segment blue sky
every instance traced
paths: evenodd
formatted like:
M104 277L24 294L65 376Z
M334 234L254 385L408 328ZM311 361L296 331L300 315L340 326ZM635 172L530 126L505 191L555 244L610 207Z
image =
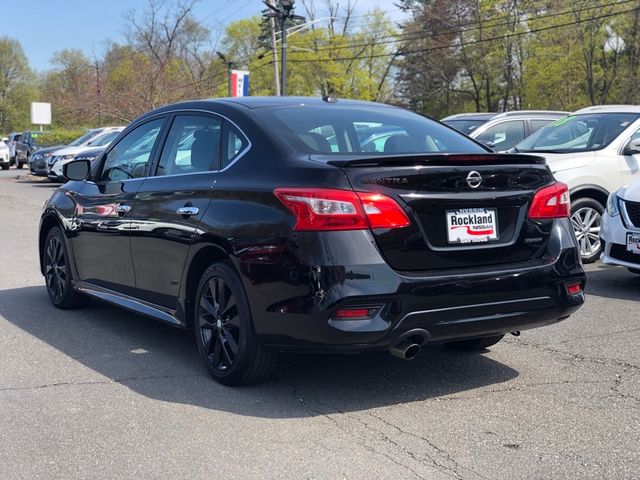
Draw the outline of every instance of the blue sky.
M54 52L67 48L81 48L89 57L100 56L108 39L119 41L123 39L123 12L132 9L143 10L148 0L30 0L24 5L14 0L0 0L0 12L3 12L0 22L0 35L5 35L19 40L28 57L31 67L39 71L50 68L49 60ZM211 27L220 29L230 21L258 14L262 8L262 2L258 0L200 0L195 10L195 16ZM388 12L390 17L395 20L401 19L401 14L393 4L393 0L358 0L356 6L356 14L361 14L374 7L379 7ZM316 0L318 18L323 16L323 0ZM304 13L300 0L296 13ZM337 3L345 4L347 0L342 0Z

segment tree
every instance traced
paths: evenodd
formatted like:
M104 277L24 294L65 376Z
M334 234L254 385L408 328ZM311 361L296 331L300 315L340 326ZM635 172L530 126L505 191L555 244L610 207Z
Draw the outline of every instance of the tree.
M29 103L37 98L37 90L35 82L35 77L30 68L22 47L18 41L7 37L0 37L0 131L6 132L26 129L30 124Z

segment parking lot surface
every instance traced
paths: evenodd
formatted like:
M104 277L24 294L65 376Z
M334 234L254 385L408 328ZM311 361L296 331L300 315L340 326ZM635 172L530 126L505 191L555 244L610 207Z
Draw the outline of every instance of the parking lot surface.
M63 311L51 308L38 267L37 230L41 206L56 186L12 170L0 174L0 479L70 478L361 479L638 479L640 468L640 276L598 263L588 266L587 303L576 315L557 325L509 337L483 354L462 354L434 346L409 363L381 353L352 356L284 356L273 380L254 387L227 388L209 378L197 354L193 335L96 301L85 310Z

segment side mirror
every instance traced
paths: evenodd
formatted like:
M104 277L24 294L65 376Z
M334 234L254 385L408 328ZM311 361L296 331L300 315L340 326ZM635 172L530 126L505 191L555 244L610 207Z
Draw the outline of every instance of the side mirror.
M91 164L89 160L76 160L70 162L62 166L63 175L67 180L76 181L82 181L88 178L91 171Z
M628 155L640 154L640 138L638 139L634 139L630 141L624 149L623 154Z

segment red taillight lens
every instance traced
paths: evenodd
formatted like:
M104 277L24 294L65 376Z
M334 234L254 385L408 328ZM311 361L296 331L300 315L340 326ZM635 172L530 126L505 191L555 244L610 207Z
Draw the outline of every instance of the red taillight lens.
M410 222L405 212L400 207L396 201L391 198L384 195L374 193L356 192L362 204L366 216L371 228L399 228L408 226Z
M336 312L335 318L345 319L360 318L366 318L370 316L370 309L341 309Z
M570 210L569 190L566 184L559 182L541 189L536 192L530 206L528 214L529 218L536 219L547 219L568 217Z
M581 292L582 291L582 287L580 283L575 283L577 284L570 284L566 285L566 289L568 294L571 295L575 295Z
M274 191L275 196L296 216L295 230L354 230L372 228L397 228L409 225L409 219L397 203L385 195L334 189L306 188L279 188Z

